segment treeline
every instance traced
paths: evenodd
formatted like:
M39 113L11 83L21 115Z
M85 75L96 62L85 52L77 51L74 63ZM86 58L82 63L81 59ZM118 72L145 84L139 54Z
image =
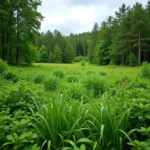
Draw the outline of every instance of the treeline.
M99 26L96 22L91 32L84 33L80 34L72 34L72 33L68 36L63 36L57 29L53 32L49 31L49 30L45 33L38 33L43 16L37 11L37 7L41 5L41 0L23 0L19 1L13 0L0 0L0 59L6 60L10 64L18 64L24 62L29 64L35 61L43 62L58 63L73 63L74 57L81 56L87 57L89 62L92 63L102 65L112 64L123 65L128 65L132 66L139 65L144 61L150 62L150 0L145 7L141 3L136 3L133 7L127 6L124 3L115 13L115 17L109 16L107 20L100 25Z
M91 40L90 44L88 48L88 57L90 62L92 63L96 63L102 65L106 65L110 63L113 64L124 65L128 65L132 66L139 65L142 63L140 62L146 61L150 62L150 2L149 0L147 4L144 8L141 3L136 3L132 8L123 4L115 14L115 17L109 16L107 20L103 22L99 28L97 23L95 24L91 34Z
M136 3L133 7L127 6L124 4L120 7L118 11L115 12L115 17L109 16L107 20L103 22L100 26L96 23L93 28L92 32L88 33L76 34L70 34L70 36L63 36L59 31L55 30L53 33L49 31L45 34L42 33L38 41L38 46L40 50L40 62L61 62L65 63L68 62L69 56L71 61L74 56L88 56L88 62L101 65L113 64L122 65L128 65L132 66L139 65L144 61L150 62L150 51L149 53L150 47L150 0L144 8L141 3Z
M37 40L37 45L39 49L40 57L39 61L41 62L60 63L71 63L74 61L74 57L77 56L87 56L88 44L90 41L90 33L75 34L70 34L70 36L63 36L60 31L56 30L53 31L55 32L51 32L49 29L46 33L41 33Z
M31 63L35 60L38 59L38 52L36 47L35 46L36 42L35 38L38 33L38 31L40 27L41 21L43 17L42 16L37 10L38 6L42 5L40 0L0 0L0 59L2 59L6 61L10 64L18 64L22 62Z

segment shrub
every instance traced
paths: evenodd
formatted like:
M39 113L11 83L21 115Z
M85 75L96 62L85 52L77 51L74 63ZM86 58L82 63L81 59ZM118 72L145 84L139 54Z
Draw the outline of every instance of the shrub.
M37 103L38 103L42 104L43 100L44 100L41 95L43 95L41 88L27 83L22 81L15 84L11 84L3 86L4 87L0 89L0 104L1 108L0 113L0 141L1 149L24 149L22 150L28 149L32 149L30 146L35 143L35 142L37 138L37 134L35 133L33 128L31 128L31 119L32 113L30 109L35 110L34 100L38 99Z
M55 76L52 76L48 77L45 81L44 79L44 83L43 81L45 89L49 91L53 91L57 89L59 83L59 79Z
M17 74L13 72L9 70L10 71L5 71L3 74L4 79L9 80L14 82L14 83L19 81L19 79L18 75L15 75Z
M63 70L55 70L52 74L57 77L61 79L64 78L65 74Z
M78 82L78 77L75 75L68 75L66 78L69 83L74 82Z
M106 90L107 86L107 83L105 79L101 77L95 75L91 75L89 76L83 81L84 83L84 85L88 92L91 91L93 91L94 96L96 97L103 94Z
M150 64L149 64L146 62L145 61L142 65L140 73L140 77L143 78L145 78L150 79Z
M44 81L45 77L46 76L42 74L38 74L33 77L33 82L37 84L42 83Z
M28 108L32 106L30 105L34 103L33 98L36 99L38 96L38 100L40 100L39 96L40 97L42 97L42 96L41 92L42 90L40 86L40 92L37 87L36 87L31 84L29 84L25 82L20 81L18 83L3 87L3 89L0 93L1 97L0 98L0 105L4 107L2 108L7 108L11 111L9 112L15 112L17 110L22 110L20 109L26 110L31 113L31 112Z
M81 66L85 66L86 64L85 65L85 60L82 60L81 62Z
M81 60L88 61L88 58L83 56L78 56L74 58L74 62L80 62L83 61Z
M78 56L74 58L74 62L80 62L85 59L84 58L83 56L82 56Z
M0 58L0 74L2 74L6 69L7 71L8 65L8 64L2 60Z

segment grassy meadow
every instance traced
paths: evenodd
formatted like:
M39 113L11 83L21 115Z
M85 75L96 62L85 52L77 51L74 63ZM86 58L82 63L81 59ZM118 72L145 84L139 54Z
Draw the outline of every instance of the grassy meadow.
M119 77L123 76L134 77L139 73L140 69L140 67L134 67L116 66L104 66L92 65L88 63L85 64L85 66L81 66L81 63L65 64L58 64L40 63L35 63L37 64L33 64L33 66L25 67L12 67L12 69L14 69L22 76L31 75L35 74L34 75L41 72L46 74L49 75L53 71L59 69L63 70L66 74L72 73L74 72L78 73L85 74L89 71L94 71L92 72L98 73L102 71L106 72L107 74L108 75L112 77L113 76L121 76Z
M0 103L1 107L0 112L0 149L5 150L21 150L101 150L146 150L150 149L150 81L150 67L148 63L140 67L106 66L99 66L86 63L81 65L81 63L65 64L47 64L37 63L30 66L20 66L16 67L10 66L0 60Z

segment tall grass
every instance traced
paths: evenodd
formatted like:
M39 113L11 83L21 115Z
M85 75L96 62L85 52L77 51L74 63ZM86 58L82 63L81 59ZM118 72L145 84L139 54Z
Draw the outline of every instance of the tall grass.
M97 75L91 75L87 76L83 81L83 84L86 89L88 93L92 91L93 91L94 96L97 97L103 94L104 94L104 93L106 90L108 86L108 83L105 78Z
M88 113L88 108L87 110L85 109L84 108L83 104L78 102L74 101L70 103L67 103L63 101L61 96L56 100L51 100L45 105L37 105L36 103L37 113L34 113L34 118L33 116L34 123L33 125L37 130L39 134L40 139L42 139L44 141L51 141L51 147L54 149L59 149L65 146L69 146L68 145L65 141L65 140L74 141L75 143L75 140L81 138L79 137L83 137L83 130L85 130L84 126L85 122L85 119Z
M102 150L108 150L112 149L117 150L123 150L123 147L125 143L125 137L120 131L120 130L125 132L126 133L128 122L128 121L130 114L130 109L125 109L127 110L122 109L122 110L123 111L118 113L118 111L117 107L113 106L111 106L107 103L104 104L100 103L96 104L91 102L91 109L92 107L90 118L87 122L87 127L89 130L89 135L92 141L97 141L97 149ZM104 101L107 99L103 99Z
M53 76L50 76L46 79L45 79L43 83L46 90L51 91L52 91L56 90L59 84L59 79L57 77Z

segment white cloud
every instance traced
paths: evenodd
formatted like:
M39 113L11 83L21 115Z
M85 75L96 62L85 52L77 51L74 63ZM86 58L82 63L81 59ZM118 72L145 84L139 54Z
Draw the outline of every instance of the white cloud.
M100 25L102 21L106 20L106 18L110 15L114 15L114 12L117 11L122 4L125 3L128 5L133 5L138 0L125 0L127 1L119 0L91 0L43 0L42 8L40 6L39 11L43 14L44 18L43 23L42 21L41 31L47 32L45 31L49 30L54 31L52 30L57 29L60 31L64 34L77 33L89 31L91 31L95 22L96 22ZM140 0L138 1L142 3L145 5L147 2L147 0Z

